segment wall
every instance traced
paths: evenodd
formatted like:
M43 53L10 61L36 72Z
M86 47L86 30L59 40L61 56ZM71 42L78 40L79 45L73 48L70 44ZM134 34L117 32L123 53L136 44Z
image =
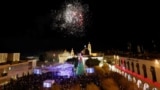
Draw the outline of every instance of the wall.
M135 74L141 77L142 79L143 77L143 82L144 84L146 80L150 86L150 87L154 87L155 85L156 84L157 84L156 86L160 86L160 76L159 78L160 74L160 62L158 62L158 61L154 59L148 60L140 59L132 58L124 57L120 57L120 58L116 60L116 64L120 67L121 67L123 71L127 70L128 71L130 72L128 73ZM152 76L153 78L151 71L151 67L154 67L155 68L156 78L157 81L153 81L153 80ZM143 65L147 66L146 67L147 78L144 77L144 74ZM138 62L139 66L140 74L138 75L138 73L136 65ZM134 67L134 73L132 70L133 68L131 64L133 61ZM127 62L129 62L130 66L130 70L128 70L128 67ZM126 66L125 68L125 63L123 62L126 62Z

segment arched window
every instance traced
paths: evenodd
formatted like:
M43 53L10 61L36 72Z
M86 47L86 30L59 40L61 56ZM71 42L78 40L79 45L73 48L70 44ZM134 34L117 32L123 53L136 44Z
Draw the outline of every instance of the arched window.
M127 64L128 66L128 70L130 70L130 64L128 60Z
M134 69L134 63L133 62L131 63L132 67L132 72L136 71Z
M136 63L137 71L138 74L140 74L140 72L139 63Z
M124 61L124 66L126 69L126 61Z
M146 65L143 64L142 69L143 69L144 77L147 78L147 76Z
M152 79L154 83L155 82L157 81L155 68L152 66L151 65L150 70L152 75Z

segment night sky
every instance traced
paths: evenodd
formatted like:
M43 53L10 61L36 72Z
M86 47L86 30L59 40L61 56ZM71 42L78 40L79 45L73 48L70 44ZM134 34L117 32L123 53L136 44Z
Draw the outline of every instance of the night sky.
M94 51L99 50L105 51L109 49L117 49L124 50L127 48L127 44L130 43L134 46L139 45L143 45L147 50L152 50L153 43L154 45L155 43L158 51L160 43L159 26L159 13L158 6L154 4L145 2L111 2L103 1L99 2L96 0L81 0L82 4L85 4L89 6L89 11L87 16L88 20L86 28L84 30L85 35L81 36L71 35L66 35L62 32L59 32L51 29L52 18L51 14L51 10L55 11L61 8L61 7L65 1L63 0L52 0L52 2L39 2L35 3L27 2L18 2L21 4L8 5L10 6L5 8L0 12L2 13L1 20L2 24L0 38L1 43L0 44L0 51L3 52L17 51L24 52L42 51L45 50L66 49L70 50L72 47L76 50L79 50L83 48L83 46L89 42L91 42Z

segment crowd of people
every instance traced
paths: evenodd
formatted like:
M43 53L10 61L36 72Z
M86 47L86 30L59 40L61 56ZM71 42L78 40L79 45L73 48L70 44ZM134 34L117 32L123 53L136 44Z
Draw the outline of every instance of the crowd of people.
M31 74L24 75L23 77L18 77L15 79L11 79L9 83L3 86L2 85L2 90L41 90L43 83L44 80L51 78L51 77L50 73L45 73L41 75Z
M11 79L9 83L3 86L2 85L2 90L142 90L138 88L135 83L131 82L126 79L121 75L115 72L110 72L105 69L105 67L100 68L102 69L95 68L95 73L89 75L85 74L76 76L69 77L69 78L61 76L57 76L52 72L42 73L41 75L31 74L24 75L23 77L19 77L15 80ZM43 87L43 82L46 80L53 80L55 81L53 85L49 88L48 89ZM103 71L106 70L107 72Z

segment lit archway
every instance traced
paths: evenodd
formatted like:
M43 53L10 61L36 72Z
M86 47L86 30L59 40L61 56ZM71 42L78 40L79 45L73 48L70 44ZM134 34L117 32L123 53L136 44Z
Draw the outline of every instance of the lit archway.
M156 88L152 88L152 90L159 90Z
M136 79L137 78L133 77L133 82L136 83Z
M125 74L125 78L127 78L128 74L126 72Z
M125 74L123 70L121 74L123 77Z
M128 81L132 81L131 75L128 75Z
M137 86L138 88L142 88L143 85L141 80L137 80Z
M144 83L143 90L149 90L149 85L146 83Z

